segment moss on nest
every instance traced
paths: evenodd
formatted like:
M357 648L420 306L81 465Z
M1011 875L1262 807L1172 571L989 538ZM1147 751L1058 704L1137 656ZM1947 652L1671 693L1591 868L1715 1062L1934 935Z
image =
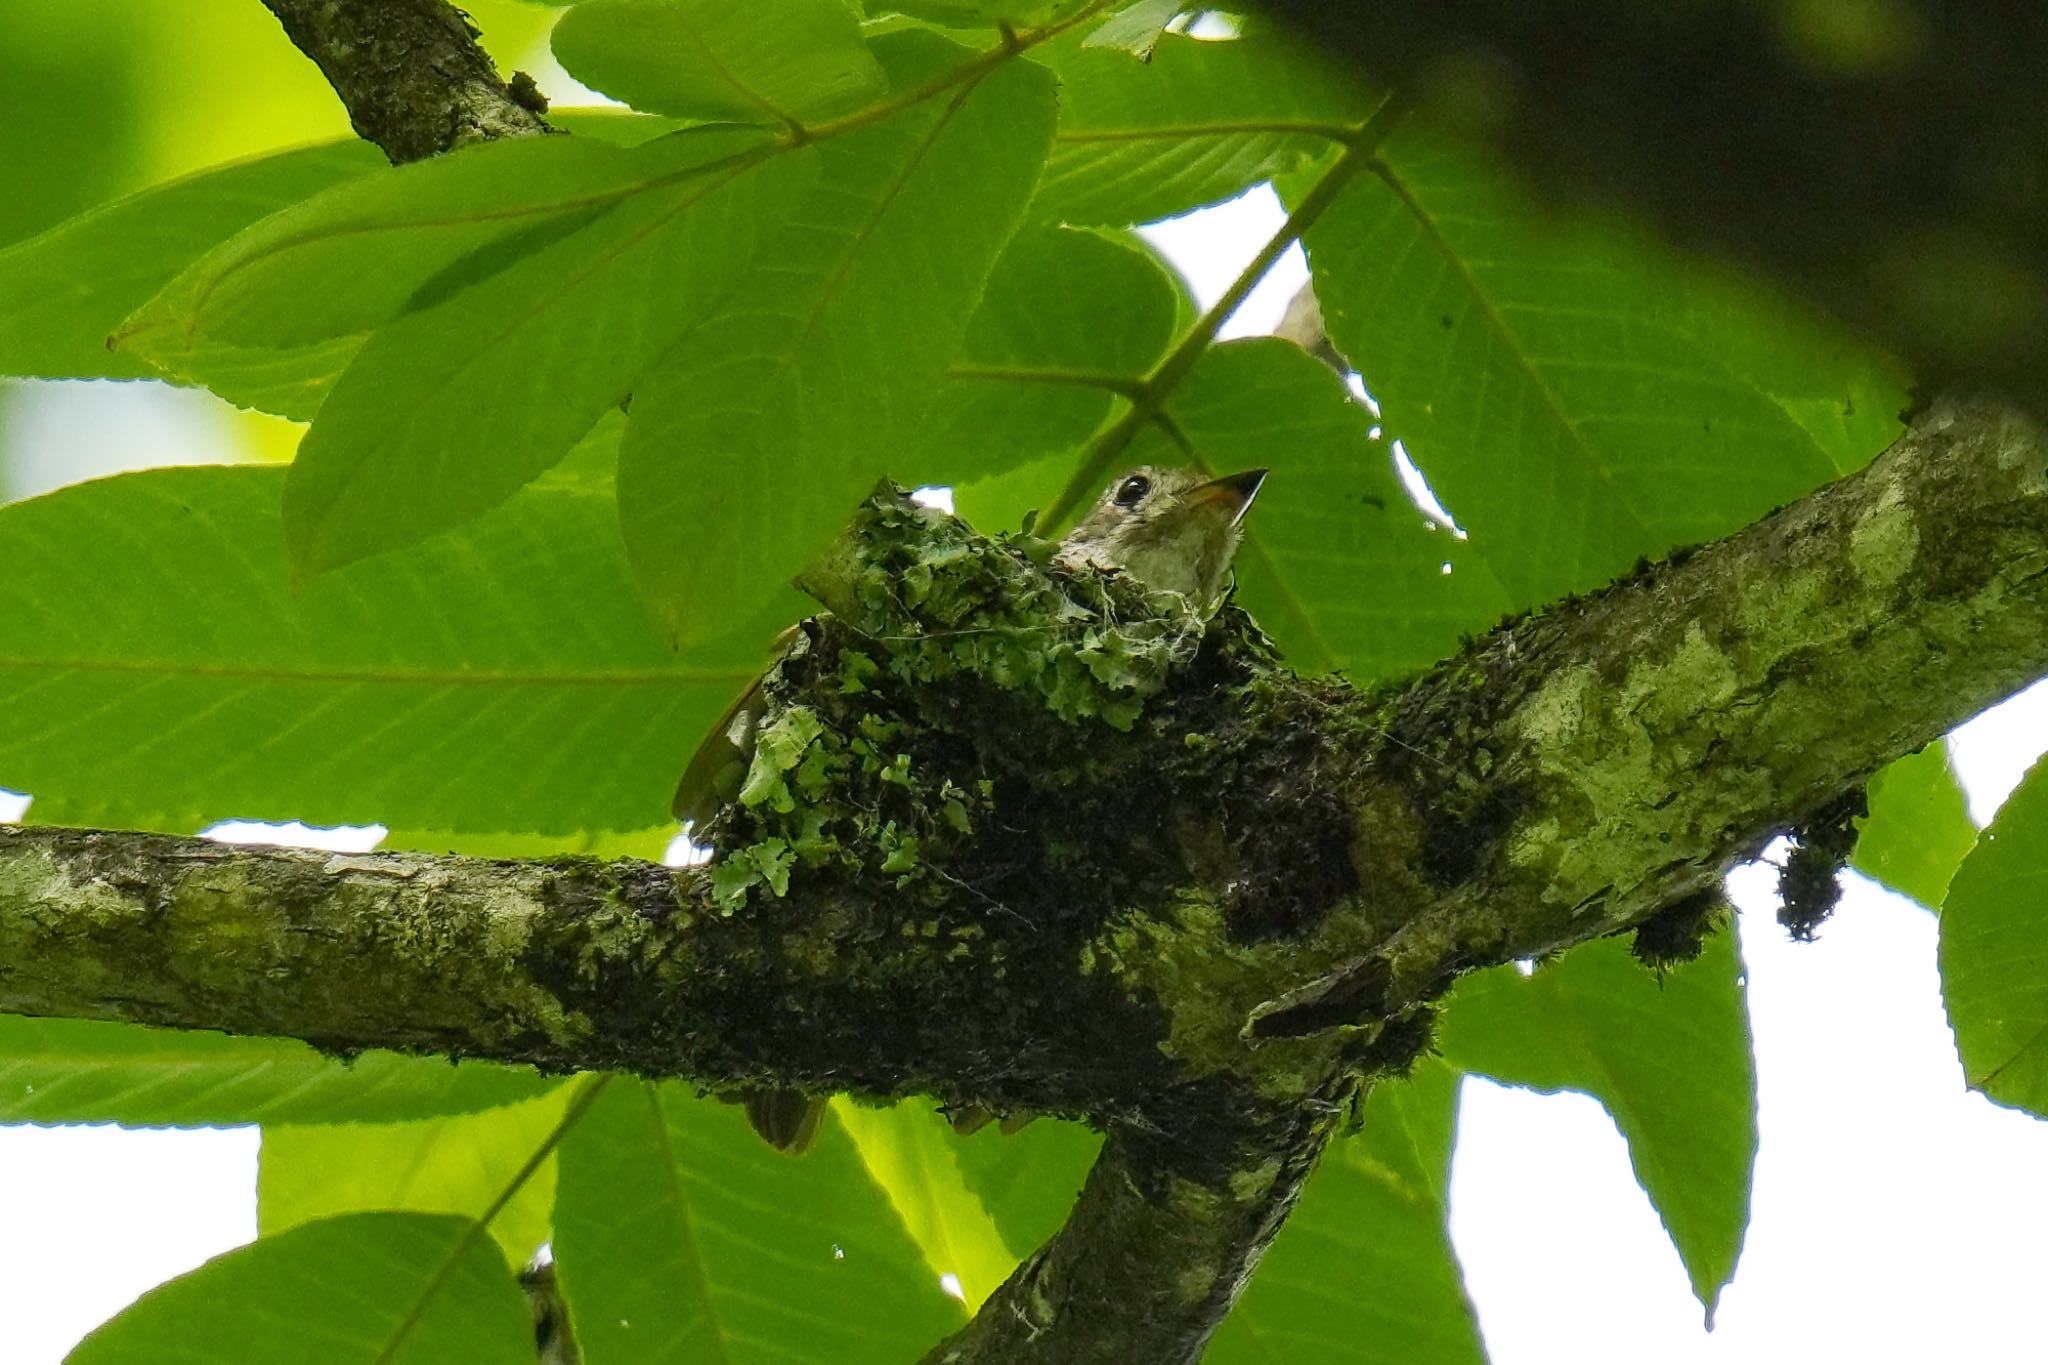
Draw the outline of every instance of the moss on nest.
M742 791L708 831L719 850L713 875L717 898L728 914L759 893L778 898L805 869L834 865L841 874L889 880L897 893L943 892L942 854L988 821L1007 789L1057 790L1100 776L1099 755L1041 763L1073 749L1073 727L1094 725L1114 734L1131 732L1148 703L1199 650L1204 625L1177 595L1151 593L1117 575L1067 572L1053 565L1054 543L1025 533L988 539L886 485L863 505L852 527L800 582L834 612L810 621L765 679L766 708Z

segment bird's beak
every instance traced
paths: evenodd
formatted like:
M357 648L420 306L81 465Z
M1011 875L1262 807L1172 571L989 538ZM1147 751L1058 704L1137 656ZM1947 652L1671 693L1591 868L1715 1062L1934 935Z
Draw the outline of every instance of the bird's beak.
M1268 471L1263 468L1256 468L1215 479L1199 486L1189 496L1190 503L1200 506L1212 506L1225 514L1230 525L1235 526L1248 511Z

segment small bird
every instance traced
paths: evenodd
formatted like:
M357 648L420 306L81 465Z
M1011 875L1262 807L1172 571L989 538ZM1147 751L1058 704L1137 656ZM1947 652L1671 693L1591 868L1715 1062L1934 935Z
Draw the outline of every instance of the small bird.
M1117 477L1078 524L1061 541L1053 562L1071 572L1095 571L1129 576L1151 591L1179 594L1193 611L1206 617L1221 603L1233 557L1242 539L1242 522L1266 475L1262 467L1214 479L1196 468L1140 466ZM764 673L730 706L697 749L679 785L673 806L675 816L700 830L737 789L751 760L754 738L765 710ZM757 1089L741 1096L751 1127L770 1144L793 1155L805 1151L814 1137L827 1100L790 1090ZM777 656L794 637L794 627L775 641Z

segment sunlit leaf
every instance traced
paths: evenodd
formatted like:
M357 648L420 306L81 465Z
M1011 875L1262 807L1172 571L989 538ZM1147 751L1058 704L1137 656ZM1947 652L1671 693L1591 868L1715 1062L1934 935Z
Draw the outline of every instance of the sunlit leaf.
M834 1112L852 1141L869 1175L887 1193L899 1219L922 1250L934 1274L955 1277L969 1309L977 1308L1014 1269L1019 1258L1008 1249L991 1215L965 1180L949 1124L930 1101L910 1100L883 1109L841 1099L834 1102Z
M157 372L131 354L107 349L108 338L126 317L204 253L254 221L330 187L363 177L385 163L373 147L355 141L296 150L195 175L116 201L0 251L0 373L51 378L144 377Z
M656 1086L617 1077L561 1145L555 1247L558 1272L587 1365L753 1358L894 1365L913 1359L964 1319L837 1123L828 1115L813 1149L798 1160L772 1149L749 1129L739 1108L692 1096L682 1086Z
M637 832L581 831L555 836L510 832L485 833L401 828L390 829L377 846L379 851L402 850L503 859L557 858L566 855L605 859L628 857L660 862L679 832L673 820Z
M382 1122L476 1112L542 1095L557 1083L526 1068L370 1051L346 1062L295 1040L233 1037L211 1032L166 1030L120 1023L0 1015L0 1122L81 1123L115 1122L130 1126L221 1126L250 1123Z
M1109 415L1116 393L1134 388L1168 348L1174 332L1180 286L1160 261L1136 246L1096 232L1037 227L1018 233L997 261L978 309L923 427L919 477L946 484L982 477L1042 455L1078 446Z
M525 1300L492 1240L470 1220L438 1215L365 1213L314 1222L225 1254L145 1294L133 1306L88 1336L66 1360L71 1365L163 1365L167 1362L290 1362L300 1365L534 1365L532 1326Z
M842 0L780 0L774 4L732 4L725 0L586 0L564 14L550 40L558 61L584 84L637 108L684 117L774 124L795 123L844 110L884 88L884 76L863 42L856 17Z
M401 1122L307 1126L275 1123L264 1127L258 1171L257 1210L259 1233L266 1238L304 1223L339 1214L381 1210L455 1214L485 1220L510 1266L524 1266L548 1237L557 1181L553 1152L573 1097L593 1082L561 1082L534 1099L472 1114Z
M1150 60L1168 24L1184 9L1182 0L1139 0L1110 16L1088 33L1082 45L1091 48L1114 48L1142 60Z
M1167 402L1178 440L1152 429L1131 447L1130 462L1197 463L1217 474L1263 466L1271 470L1245 523L1246 537L1236 559L1240 599L1300 668L1343 668L1359 680L1396 675L1434 661L1454 649L1461 635L1488 627L1507 609L1507 596L1468 544L1422 514L1400 484L1388 444L1371 436L1374 420L1330 369L1289 342L1262 338L1224 344L1209 352Z
M375 332L337 383L293 465L284 502L295 569L314 574L448 530L490 509L560 458L609 410L626 399L638 377L693 317L733 290L763 230L808 185L811 157L803 150L770 156L758 132L709 128L671 135L629 155L660 158L672 177L620 201L587 224L478 279L475 258L462 269L468 286Z
M881 122L818 145L823 175L816 193L793 209L763 257L776 265L750 282L748 294L692 328L636 394L618 483L622 525L646 594L686 641L712 638L753 617L772 592L825 544L879 477L898 468L1039 172L1053 121L1050 75L1024 62L1011 62ZM956 67L969 58L966 50L925 33L907 32L876 40L875 49L899 89Z
M1449 1163L1458 1097L1458 1074L1440 1062L1424 1061L1409 1079L1380 1081L1366 1102L1362 1131L1334 1142L1236 1308L1225 1321L1204 1359L1212 1365L1262 1365L1290 1360L1337 1364L1399 1361L1406 1365L1483 1365L1486 1357L1446 1227Z
M1208 41L1169 33L1160 38L1148 64L1137 64L1125 51L1087 46L1043 54L1062 76L1059 132L1033 212L1055 221L1123 225L1169 217L1236 195L1321 153L1367 117L1378 100L1290 38L1269 33L1232 41Z
M971 1136L952 1138L962 1177L992 1217L1013 1257L1028 1256L1065 1223L1081 1187L1101 1148L1102 1136L1083 1124L1040 1118L1014 1133L1005 1133L992 1123Z
M632 595L605 487L551 483L529 490L492 518L430 547L352 567L292 591L278 510L282 470L197 468L149 472L92 483L0 509L0 561L10 565L10 609L0 616L0 785L35 793L38 820L191 831L220 818L302 819L315 824L391 824L483 832L641 829L662 818L691 746L760 661L680 657L661 639Z
M529 251L550 232L562 236L677 167L651 163L646 154L588 138L548 137L488 143L351 180L267 217L194 262L126 321L115 340L176 372L182 352L202 338L217 344L282 348L369 331L416 306L422 289L446 295L460 285L443 274L482 247L505 241ZM497 263L508 264L524 251L514 251ZM489 260L472 268L485 274Z
M2048 778L2038 763L2000 810L1954 876L1941 909L1939 959L1945 1001L1967 1082L1996 1102L2048 1118Z
M1023 28L1054 21L1079 7L1086 0L866 0L869 13L899 12L936 25L966 29L981 28L994 29L1001 25Z
M1511 964L1465 977L1450 997L1438 1038L1445 1059L1463 1069L1545 1092L1572 1090L1591 1095L1606 1107L1627 1140L1635 1173L1685 1262L1694 1293L1710 1312L1733 1273L1748 1221L1751 1173L1757 1145L1755 1077L1740 960L1731 929L1711 936L1700 959L1656 973L1634 960L1621 939L1596 940L1539 965L1528 977Z
M1969 816L1963 794L1948 763L1946 742L1938 741L1885 767L1868 785L1869 815L1862 823L1851 863L1856 869L1930 908L1939 908L1952 877L1977 840L1977 831Z
M1385 418L1518 607L1601 584L1646 556L1730 532L1875 453L1889 437L1882 421L1853 426L1864 447L1852 456L1815 410L1823 398L1867 414L1897 412L1897 375L1837 339L1825 347L1790 347L1771 331L1780 318L1717 275L1679 261L1644 237L1611 224L1549 215L1516 194L1498 172L1410 125L1397 133L1305 237L1328 333L1384 407Z

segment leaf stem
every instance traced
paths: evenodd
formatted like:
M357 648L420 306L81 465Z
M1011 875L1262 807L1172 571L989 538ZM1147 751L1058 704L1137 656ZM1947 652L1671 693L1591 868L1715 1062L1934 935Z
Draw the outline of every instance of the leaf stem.
M489 1207L480 1214L430 1278L377 1357L375 1365L384 1365L393 1358L469 1249L482 1238L493 1221L554 1151L602 1092L610 1078L607 1073L587 1073L573 1083L577 1089L569 1098L560 1120L503 1187Z
M975 82L1006 61L1067 32L1112 6L1116 0L1091 0L1075 12L1055 22L1034 29L1016 30L1004 25L999 43L958 67L833 120L816 123L801 130L799 141L811 141L850 131L891 116L961 84Z
M1213 342L1218 331L1283 254L1325 212L1353 177L1377 158L1378 149L1406 115L1408 104L1397 95L1388 97L1367 121L1343 139L1344 149L1318 179L1280 227L1168 355L1146 377L1126 412L1091 442L1075 472L1045 512L1041 526L1065 526L1109 472L1109 466L1147 423L1159 418L1167 400Z
M1143 376L1091 371L1001 366L956 365L947 370L948 379L972 379L1071 386L1103 389L1135 401L1143 391L1145 380Z

